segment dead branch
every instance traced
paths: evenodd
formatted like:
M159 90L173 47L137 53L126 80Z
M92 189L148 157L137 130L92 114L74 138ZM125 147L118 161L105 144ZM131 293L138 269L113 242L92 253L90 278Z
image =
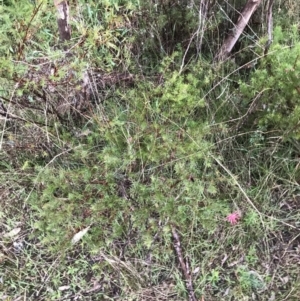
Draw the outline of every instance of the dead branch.
M180 238L175 227L176 226L171 225L171 228L174 241L174 246L181 268L189 298L189 301L197 301L194 291L193 287L191 271L190 272L188 261L185 261L183 256L181 247Z
M263 0L248 0L244 7L236 24L234 28L225 40L222 45L214 59L215 62L221 62L227 59L234 46L242 33L244 29L247 25L251 17L255 11L262 1Z
M34 125L39 125L43 126L52 127L51 125L47 125L47 124L41 122L28 120L16 115L12 113L8 113L5 107L0 106L0 115L4 117L4 119L12 119L20 121L27 123L30 123Z

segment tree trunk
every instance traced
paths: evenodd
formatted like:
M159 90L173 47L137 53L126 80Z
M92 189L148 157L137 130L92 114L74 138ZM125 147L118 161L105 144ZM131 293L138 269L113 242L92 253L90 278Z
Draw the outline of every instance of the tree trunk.
M219 62L223 61L227 59L234 46L248 23L252 15L255 11L262 1L263 0L248 0L244 7L236 24L234 28L225 40L222 45L214 59L215 62Z
M57 10L58 16L57 20L59 32L60 39L61 43L63 43L71 39L71 28L69 24L69 6L66 0L54 0L54 4Z

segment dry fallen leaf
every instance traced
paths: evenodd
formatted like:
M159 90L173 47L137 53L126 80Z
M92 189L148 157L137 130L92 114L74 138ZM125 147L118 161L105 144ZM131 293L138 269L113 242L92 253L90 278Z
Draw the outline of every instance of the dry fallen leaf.
M90 227L89 225L88 227L87 227L84 229L75 234L72 239L71 243L74 244L78 242L88 231Z

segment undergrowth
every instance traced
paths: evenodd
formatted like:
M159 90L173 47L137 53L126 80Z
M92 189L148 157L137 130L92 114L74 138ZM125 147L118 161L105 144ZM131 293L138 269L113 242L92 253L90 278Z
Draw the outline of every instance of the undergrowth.
M194 56L195 44L186 45L186 35L193 34L194 23L177 28L196 12L182 4L148 2L144 5L134 1L105 1L101 4L77 2L77 16L73 20L75 43L82 41L81 47L74 48L71 58L65 58L63 52L57 49L52 27L55 22L53 14L47 11L45 2L35 8L31 26L37 30L35 34L25 26L31 20L33 4L24 4L24 24L20 21L22 14L18 10L14 15L15 1L9 1L10 5L2 3L1 10L14 16L5 23L0 34L12 43L6 48L1 46L1 99L8 109L1 114L0 191L1 201L0 300L164 300L188 300L190 296L187 284L190 277L194 294L198 300L298 300L300 290L298 270L299 252L299 191L298 70L298 39L295 28L286 35L280 26L274 30L275 37L268 56L263 57L260 45L264 40L257 42L256 66L246 70L232 60L216 67L209 62L210 53ZM85 92L79 88L84 73L88 75L88 87ZM229 223L227 217L231 212L238 216L236 222ZM220 24L211 24L212 28L205 38L209 37ZM4 31L18 23L20 31ZM146 34L145 20L154 20ZM78 96L82 97L79 107L74 103ZM53 25L48 28L41 26L46 21ZM66 103L70 104L67 110L59 110ZM162 15L155 15L159 7ZM47 73L53 67L54 74Z

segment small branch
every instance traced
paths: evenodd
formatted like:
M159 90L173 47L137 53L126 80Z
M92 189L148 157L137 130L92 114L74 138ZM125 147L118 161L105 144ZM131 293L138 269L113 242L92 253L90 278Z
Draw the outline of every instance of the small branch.
M18 60L20 60L24 49L24 46L28 38L29 28L30 28L33 21L33 20L39 11L41 6L43 3L41 2L34 10L32 14L31 18L26 28L26 30L22 40L21 44L19 44L18 51Z
M15 102L2 96L0 96L0 100L1 99L6 102L10 104L18 106L22 106L22 108L26 108L34 110L41 111L43 112L44 110L35 106L30 105L26 104L21 103L23 104L17 103Z
M1 108L0 106L0 114L2 117L3 115L5 119L12 119L20 121L27 123L32 123L30 124L45 126L52 127L54 126L44 124L44 123L36 121L27 120L14 114L10 113L9 113Z
M171 225L171 228L174 241L175 241L174 246L177 255L181 268L183 276L185 281L186 289L188 293L189 299L189 301L197 301L194 291L192 282L192 278L188 262L184 260L183 256L180 242L180 238L175 227L176 226Z

